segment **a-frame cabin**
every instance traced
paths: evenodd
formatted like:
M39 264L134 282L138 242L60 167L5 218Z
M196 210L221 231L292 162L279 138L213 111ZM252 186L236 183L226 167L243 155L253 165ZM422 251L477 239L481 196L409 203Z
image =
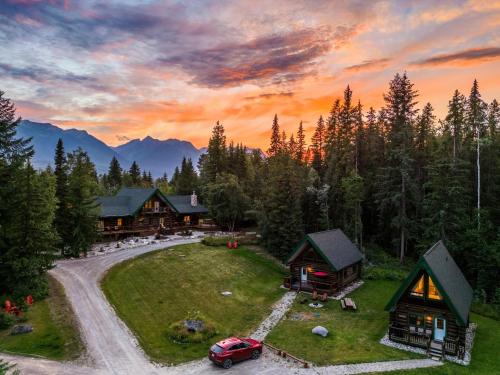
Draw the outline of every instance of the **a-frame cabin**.
M440 358L445 354L456 356L463 358L465 352L466 332L469 322L469 315L473 292L471 287L443 243L439 241L422 256L415 267L386 306L386 310L390 312L389 340L425 348L431 356Z
M339 292L346 286L359 279L361 275L362 263L362 254L358 249L340 229L335 229L307 234L291 253L286 263L290 269L290 276L285 278L284 286L292 289L310 292L315 291L329 295L333 295Z

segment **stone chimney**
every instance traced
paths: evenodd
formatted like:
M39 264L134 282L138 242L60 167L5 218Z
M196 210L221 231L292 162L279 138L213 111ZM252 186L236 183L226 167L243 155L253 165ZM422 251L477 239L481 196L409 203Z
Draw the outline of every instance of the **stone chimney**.
M197 196L194 190L191 196L191 205L192 207L196 207L198 205Z

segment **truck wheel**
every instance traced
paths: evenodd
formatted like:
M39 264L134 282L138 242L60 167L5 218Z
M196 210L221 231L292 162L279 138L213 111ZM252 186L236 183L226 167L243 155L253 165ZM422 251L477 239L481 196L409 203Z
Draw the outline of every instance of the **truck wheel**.
M232 365L232 360L230 359L226 359L223 363L223 368L225 369L229 369Z

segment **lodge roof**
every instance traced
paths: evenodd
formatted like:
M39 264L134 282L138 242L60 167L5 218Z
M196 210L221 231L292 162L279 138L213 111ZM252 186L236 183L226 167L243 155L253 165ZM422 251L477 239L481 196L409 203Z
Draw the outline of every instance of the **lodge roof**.
M468 317L473 295L472 289L458 266L453 259L442 241L439 241L430 248L425 254L421 256L416 266L398 290L386 307L386 310L392 310L403 294L411 285L418 273L422 270L426 271L432 279L450 310L454 312L458 320L461 325L466 325L468 321Z
M204 213L208 213L208 209L202 205L198 202L196 206L191 206L191 195L169 195L165 197L177 213L184 214Z
M118 217L135 216L137 213L152 196L156 194L160 199L171 207L173 211L183 214L198 213L205 213L209 211L199 203L197 206L191 206L191 195L186 195L164 196L158 188L128 188L124 187L119 190L115 196L106 196L98 197L97 200L101 209L100 217Z
M358 249L340 229L335 229L307 234L302 241L298 244L289 257L286 263L288 264L298 257L308 243L332 266L334 270L338 271L362 260L362 254Z

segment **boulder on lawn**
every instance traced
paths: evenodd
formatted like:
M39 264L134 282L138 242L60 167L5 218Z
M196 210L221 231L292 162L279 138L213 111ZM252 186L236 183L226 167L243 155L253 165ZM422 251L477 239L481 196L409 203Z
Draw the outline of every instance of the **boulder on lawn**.
M327 336L329 332L325 327L321 326L317 326L312 329L312 333L315 334L319 335L323 337L325 337Z
M33 329L32 325L28 324L18 324L20 325L15 325L11 330L10 334L13 335L17 335L22 334L29 333L33 331Z

